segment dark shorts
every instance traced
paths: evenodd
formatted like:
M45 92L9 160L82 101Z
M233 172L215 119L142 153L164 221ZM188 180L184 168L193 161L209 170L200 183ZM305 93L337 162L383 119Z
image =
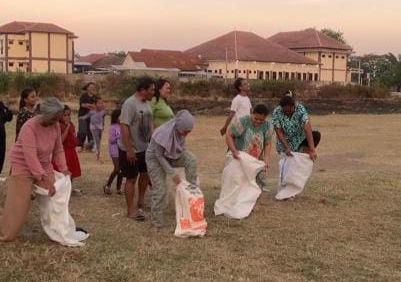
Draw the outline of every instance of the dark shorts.
M135 163L129 163L127 159L127 155L126 151L119 149L119 164L122 175L128 179L133 179L137 177L139 173L143 173L147 172L147 170L145 158L145 152L136 153L136 157L137 159Z

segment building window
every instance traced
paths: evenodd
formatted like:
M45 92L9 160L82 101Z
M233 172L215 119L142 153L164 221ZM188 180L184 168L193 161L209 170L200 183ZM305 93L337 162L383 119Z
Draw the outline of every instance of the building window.
M303 77L302 78L305 82L307 78L307 74L305 73L303 73Z
M300 80L302 79L302 77L301 73L297 73L297 79Z
M214 73L218 73L218 70L215 70Z
M23 67L24 64L22 63L18 63L19 68L20 67Z
M289 74L290 76L289 72L285 72L285 80L289 80Z
M270 79L270 72L266 71L265 74L265 79L268 80Z
M277 79L277 72L273 72L272 75L272 79L275 80Z
M320 80L318 79L318 75L316 72L314 75L314 80L316 81Z
M336 56L336 59L340 58L338 57L340 56Z
M219 74L222 74L222 69L219 69Z
M309 75L308 80L311 81L313 80L313 75L314 74L310 73L309 72L308 77Z
M295 78L295 73L293 72L291 72L291 80L294 80Z
M8 42L11 46L14 42L14 40L9 40Z
M322 58L325 58L326 55L325 56L323 53Z
M13 67L14 65L14 63L13 62L9 62L8 66L9 64L9 67Z
M231 70L231 73L234 73L234 70Z
M238 70L238 73L241 73L241 70Z
M19 45L23 45L24 43L24 41L20 40L18 42Z
M342 59L345 59L345 56L341 56Z
M278 74L278 79L281 80L283 79L283 74L284 73L280 72Z
M0 40L0 54L3 54L3 40Z
M258 72L254 71L254 75L255 74Z
M332 56L330 55L327 56L330 58L332 58Z
M3 62L0 62L0 71L1 73L4 69L3 64Z

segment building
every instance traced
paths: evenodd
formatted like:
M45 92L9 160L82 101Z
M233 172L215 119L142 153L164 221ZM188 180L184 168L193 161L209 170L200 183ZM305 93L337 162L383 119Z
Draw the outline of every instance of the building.
M73 73L74 47L74 39L77 38L73 33L69 31L50 23L20 22L15 21L10 23L0 26L0 71L4 71L8 72L19 71L33 73L55 72L56 73Z
M178 76L182 72L188 73L193 72L199 72L202 68L202 63L198 58L180 51L170 50L141 49L143 50L136 52L132 51L127 53L127 55L123 63L119 69L129 71L133 73L145 73L151 75L174 76Z
M335 82L346 83L351 81L351 76L347 68L348 57L352 54L352 48L314 29L308 29L302 31L282 32L275 34L267 39L270 40L317 62L318 64L318 74L320 81L327 82Z
M207 71L208 72L223 78L230 78L243 77L249 79L280 80L299 80L316 81L320 79L319 74L319 66L317 62L278 44L250 32L238 31L233 31L224 35L201 44L184 52L197 57L208 62Z
M83 56L77 56L74 60L74 73L110 73L115 71L115 66L121 66L125 58L119 54L113 53L106 54L91 54Z

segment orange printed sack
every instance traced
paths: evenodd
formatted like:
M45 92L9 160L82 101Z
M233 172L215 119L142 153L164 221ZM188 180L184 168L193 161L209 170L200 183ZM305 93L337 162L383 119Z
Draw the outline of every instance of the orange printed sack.
M192 185L186 181L182 181L177 187L176 192L175 205L176 203L176 220L177 224L174 236L184 238L189 237L203 237L206 233L207 223L204 217L204 199L203 194L199 187Z

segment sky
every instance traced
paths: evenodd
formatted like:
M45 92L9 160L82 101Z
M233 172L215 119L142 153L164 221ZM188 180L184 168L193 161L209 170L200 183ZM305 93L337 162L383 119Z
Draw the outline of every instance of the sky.
M14 0L10 1L0 0L0 25L13 21L29 21L53 23L73 32L79 37L75 42L75 51L81 55L119 51L138 51L143 48L178 50L185 50L234 30L250 31L267 38L279 32L301 30L312 27L319 29L329 28L343 32L348 44L353 47L356 54L361 55L369 53L381 54L390 52L401 55L401 0L249 0L116 0Z

